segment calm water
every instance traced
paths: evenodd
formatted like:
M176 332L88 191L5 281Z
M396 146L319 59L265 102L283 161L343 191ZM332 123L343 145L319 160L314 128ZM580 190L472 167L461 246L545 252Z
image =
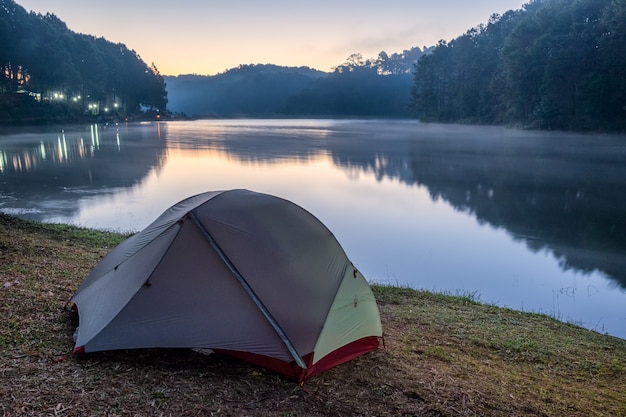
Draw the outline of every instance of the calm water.
M0 136L0 210L26 218L120 231L138 231L147 225L169 206L191 195L210 190L244 188L285 197L311 211L333 231L354 263L370 281L476 296L480 301L521 310L540 312L602 332L626 338L626 137L515 131L501 128L428 125L410 121L264 120L213 120L205 121L96 126L23 132L3 132Z

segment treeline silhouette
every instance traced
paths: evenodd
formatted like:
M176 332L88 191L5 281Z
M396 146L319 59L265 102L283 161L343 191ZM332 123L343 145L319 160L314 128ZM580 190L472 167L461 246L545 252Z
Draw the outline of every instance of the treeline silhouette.
M27 11L12 0L0 0L0 123L23 122L31 123L72 118L127 117L147 111L157 112L166 110L167 96L164 79L154 65L148 66L135 51L129 49L123 44L110 42L105 39L76 33L68 29L65 23L53 14L42 15Z
M182 75L174 77L165 77L168 88L169 110L195 116L347 116L409 117L409 95L413 79L412 73L415 62L426 52L417 47L398 53L388 54L382 51L375 59L364 59L361 54L353 54L342 64L329 73L305 67L285 67L268 64L244 65L213 76L191 75Z
M450 42L440 41L432 53L421 58L416 66L411 98L411 111L423 121L459 122L515 125L532 128L580 130L626 130L626 2L609 0L532 0L520 10L509 11L502 15L492 15L487 24L473 28Z
M325 73L306 67L291 68L272 65L243 65L214 76L194 75L166 76L165 78L168 88L168 108L172 111L194 116L211 116L256 115L267 116L276 114L277 110L282 107L289 96L323 75Z
M33 123L66 119L128 117L139 115L161 116L166 110L193 116L227 116L278 117L282 116L347 117L417 117L423 121L501 124L529 128L600 131L625 131L626 125L626 2L611 0L532 0L521 9L491 16L487 22L448 42L442 40L434 47L421 49L417 47L389 55L383 52L371 60L355 53L329 73L305 67L283 67L269 64L243 65L214 76L190 75L163 77L154 65L147 66L137 53L124 45L71 31L56 15L29 13L12 0L0 0L0 123Z

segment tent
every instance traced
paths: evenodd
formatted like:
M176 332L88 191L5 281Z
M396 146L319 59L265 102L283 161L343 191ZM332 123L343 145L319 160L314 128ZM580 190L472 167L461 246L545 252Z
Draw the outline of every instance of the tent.
M377 348L382 329L376 301L365 279L349 260L332 233L308 211L284 199L247 190L230 190L203 193L184 200L168 209L151 224L116 247L94 267L71 299L78 312L79 324L75 336L75 353L142 348L207 348L243 359L301 381Z

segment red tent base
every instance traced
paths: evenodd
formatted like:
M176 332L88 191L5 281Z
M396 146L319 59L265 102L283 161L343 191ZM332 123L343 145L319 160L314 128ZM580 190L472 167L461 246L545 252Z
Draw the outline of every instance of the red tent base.
M358 357L378 348L380 344L377 336L370 336L355 341L343 346L327 355L313 365L313 352L302 357L307 367L306 369L300 368L294 361L288 362L262 355L247 352L218 349L214 351L240 359L271 370L287 377L295 380L302 384L308 379L313 376Z

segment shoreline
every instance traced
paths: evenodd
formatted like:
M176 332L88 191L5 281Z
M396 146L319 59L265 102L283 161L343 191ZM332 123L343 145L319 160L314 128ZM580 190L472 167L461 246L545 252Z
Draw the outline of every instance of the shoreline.
M478 303L469 296L453 296L390 286L372 285L379 307L384 331L384 347L312 378L302 387L271 372L219 355L204 356L187 349L155 349L106 352L76 356L71 354L75 320L64 305L92 267L127 235L57 224L42 224L0 213L0 347L0 415L60 415L260 415L273 416L400 415L447 416L626 415L626 340L601 334L539 314L521 312Z

